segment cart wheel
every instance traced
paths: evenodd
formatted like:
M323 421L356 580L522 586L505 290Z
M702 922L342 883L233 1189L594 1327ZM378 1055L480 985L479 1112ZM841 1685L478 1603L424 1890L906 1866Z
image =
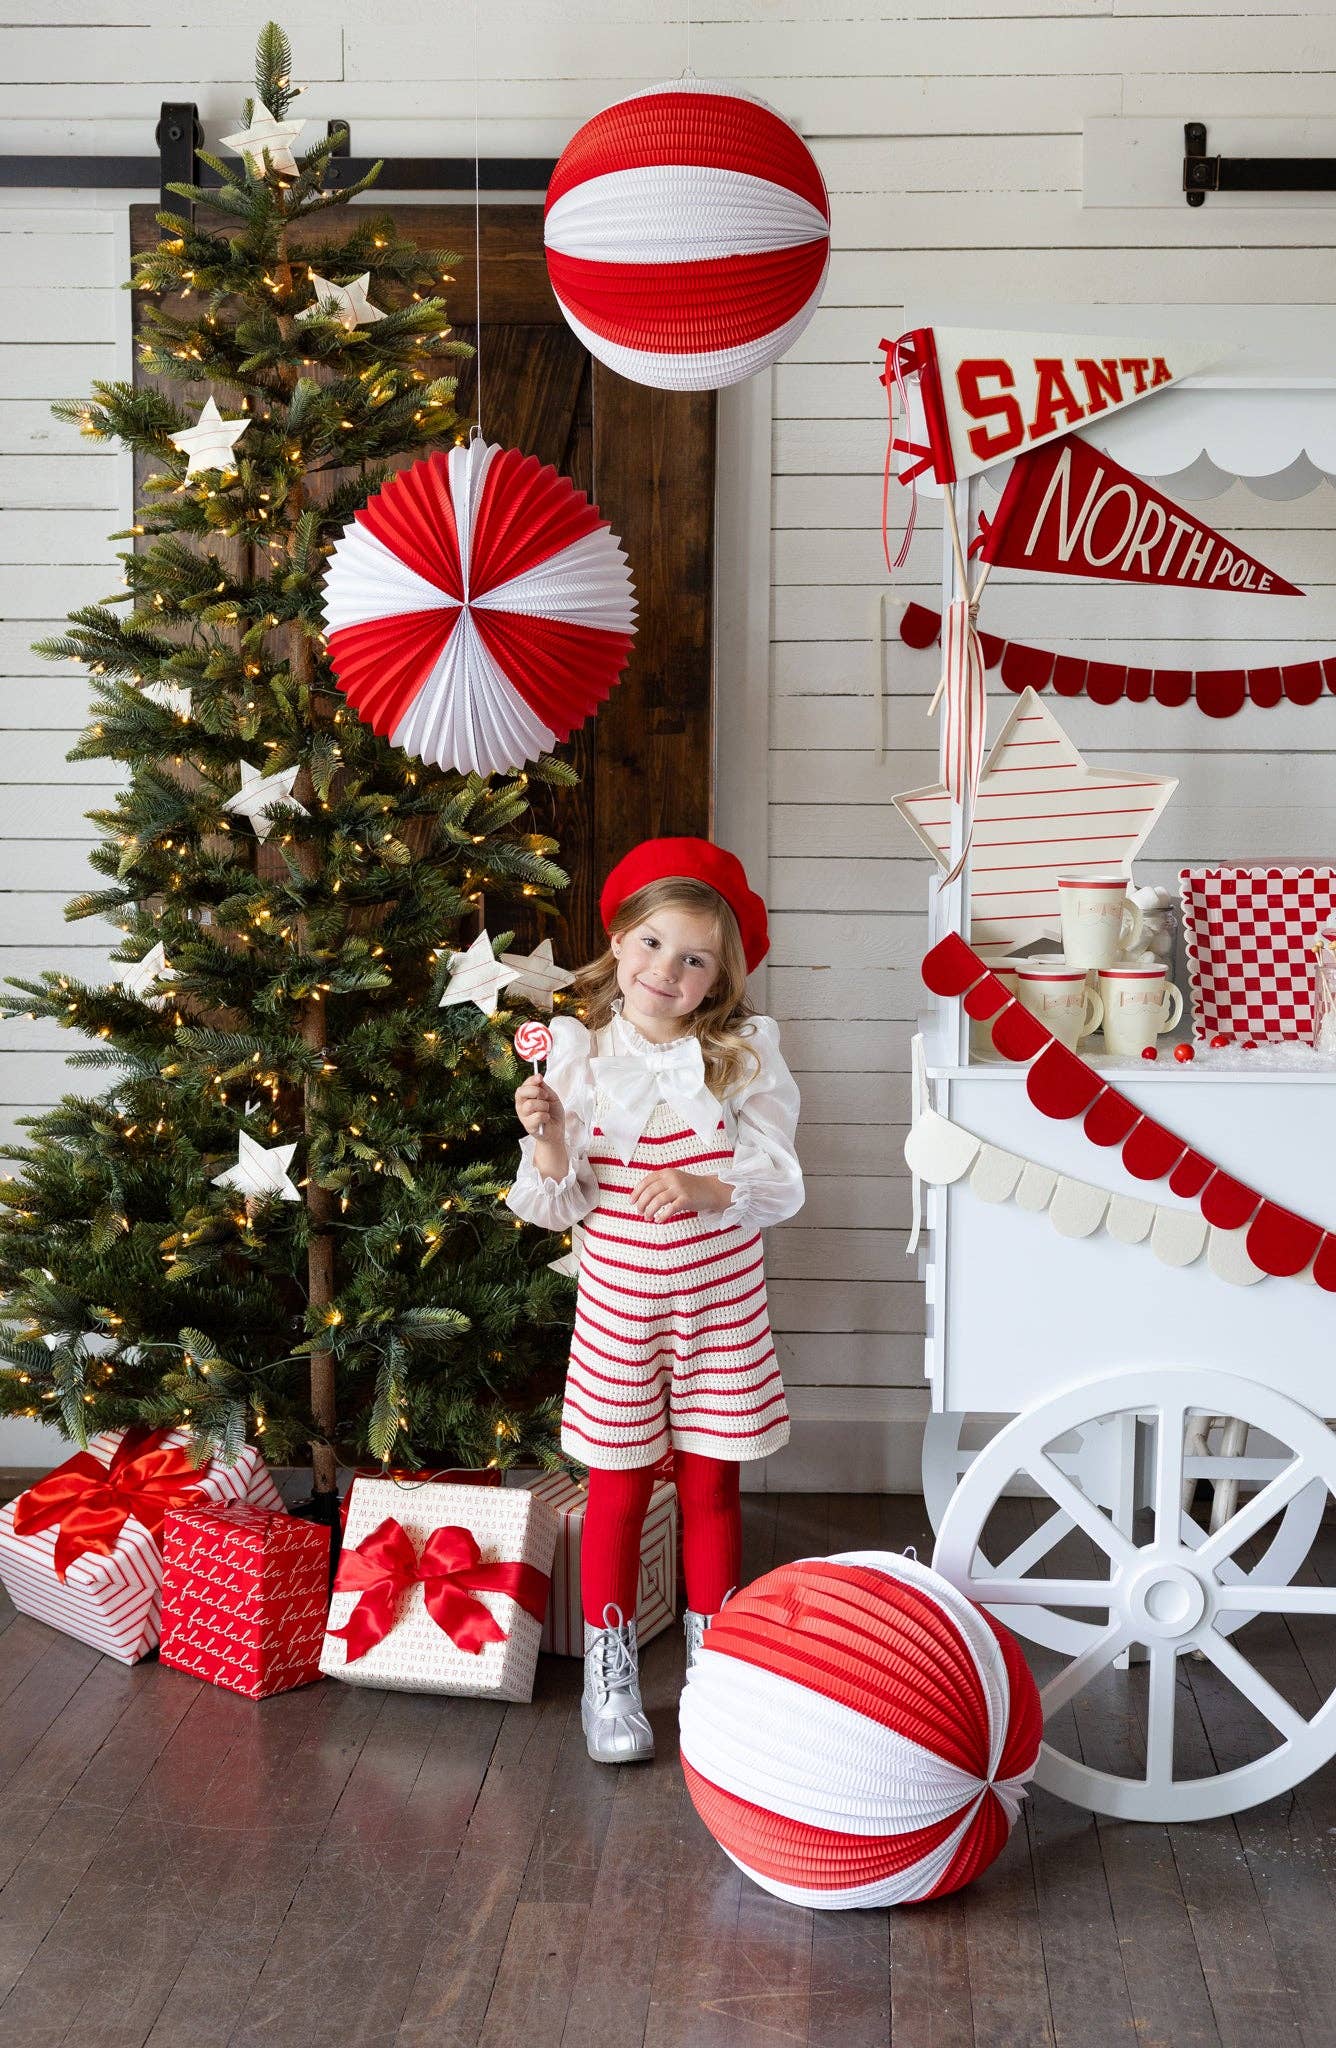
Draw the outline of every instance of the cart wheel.
M1241 1649L1228 1633L1263 1615L1329 1618L1336 1614L1336 1587L1290 1585L1288 1572L1263 1571L1275 1545L1250 1573L1234 1564L1236 1552L1306 1494L1305 1515L1336 1491L1336 1436L1308 1410L1266 1387L1212 1371L1141 1371L1076 1387L1016 1417L970 1462L943 1516L934 1558L935 1566L960 1589L1007 1621L1012 1611L1091 1609L1104 1618L1086 1623L1087 1643L1041 1690L1047 1725L1037 1782L1075 1804L1116 1817L1146 1821L1196 1821L1238 1811L1291 1788L1336 1753L1336 1694L1305 1713L1258 1668L1273 1648L1264 1638ZM1283 1447L1272 1476L1212 1535L1182 1513L1185 1441L1196 1417L1229 1415ZM1055 1460L1052 1449L1072 1431L1121 1418L1140 1421L1151 1457L1147 1525L1126 1535ZM1094 1548L1095 1561L1062 1578L1037 1576L1028 1543L993 1572L979 1547L995 1504L1017 1478L1035 1484ZM1247 1752L1249 1760L1220 1771L1195 1719L1198 1687L1226 1717L1229 1753ZM1098 1769L1079 1752L1082 1744L1127 1750L1127 1769ZM1143 1644L1148 1660L1125 1674L1108 1671L1122 1649ZM1216 1669L1192 1680L1179 1658L1195 1649ZM1113 1709L1115 1737L1099 1724L1103 1695ZM1287 1678L1291 1692L1311 1683L1306 1665ZM1054 1722L1073 1703L1060 1732Z
M1282 1469L1284 1459L1246 1455L1246 1424L1217 1416L1202 1416L1190 1432L1184 1459L1184 1492L1189 1498L1197 1481L1204 1481L1215 1494L1214 1527L1226 1507L1233 1513L1239 1483L1265 1483ZM1096 1506L1113 1511L1120 1524L1119 1495L1128 1482L1120 1476L1130 1452L1128 1429L1135 1416L1083 1421L1051 1454L1056 1464ZM988 1441L989 1425L1002 1419L965 1413L932 1413L925 1424L921 1463L923 1493L932 1528L937 1532L959 1481ZM1239 1584L1255 1577L1262 1586L1288 1583L1300 1569L1316 1537L1326 1503L1322 1488L1315 1483L1291 1500L1274 1528L1264 1554L1247 1570L1228 1560L1221 1574ZM1078 1655L1100 1635L1099 1625L1041 1608L1014 1608L1005 1615L1007 1625L1027 1640L1066 1655ZM1059 1509L1045 1516L1023 1545L995 1567L980 1553L973 1568L976 1579L996 1569L1017 1576L1039 1565L1076 1527L1070 1515ZM1219 1632L1232 1635L1256 1615L1242 1610L1218 1617ZM1191 1541L1196 1524L1183 1514L1184 1541ZM1134 1494L1137 1507L1150 1504L1144 1483ZM1210 1444L1212 1433L1221 1438L1217 1449Z

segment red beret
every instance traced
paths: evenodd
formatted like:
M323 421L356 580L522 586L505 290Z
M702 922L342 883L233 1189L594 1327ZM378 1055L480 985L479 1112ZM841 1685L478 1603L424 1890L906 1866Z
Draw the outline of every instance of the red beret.
M641 842L615 866L607 878L600 897L600 910L605 929L610 929L613 918L625 899L651 884L669 878L688 878L708 885L728 904L737 922L748 972L753 972L766 955L769 945L766 905L750 887L742 863L730 852L704 839L692 837L666 837Z

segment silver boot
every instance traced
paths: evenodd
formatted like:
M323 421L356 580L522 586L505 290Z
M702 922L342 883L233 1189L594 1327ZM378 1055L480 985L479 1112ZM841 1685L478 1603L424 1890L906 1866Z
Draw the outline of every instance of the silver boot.
M635 1619L624 1620L620 1608L611 1603L605 1608L603 1629L584 1623L585 1670L581 1717L589 1755L596 1761L615 1763L648 1760L654 1757L654 1736L641 1699Z
M683 1622L686 1645L686 1660L685 1667L689 1672L697 1658L705 1630L713 1617L687 1608L684 1612Z

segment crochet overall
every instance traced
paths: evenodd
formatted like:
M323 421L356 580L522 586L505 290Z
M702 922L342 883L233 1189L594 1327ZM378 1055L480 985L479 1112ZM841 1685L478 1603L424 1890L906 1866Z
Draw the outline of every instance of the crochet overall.
M765 1457L788 1441L789 1416L769 1322L761 1234L750 1227L708 1228L712 1218L689 1211L664 1224L645 1220L631 1204L630 1196L648 1172L683 1166L724 1174L733 1156L722 1117L713 1144L706 1146L670 1103L657 1103L628 1165L610 1153L596 1108L589 1160L598 1182L599 1202L583 1221L575 1324L563 1406L562 1447L570 1456L594 1468L627 1469L655 1464L672 1449L738 1462Z

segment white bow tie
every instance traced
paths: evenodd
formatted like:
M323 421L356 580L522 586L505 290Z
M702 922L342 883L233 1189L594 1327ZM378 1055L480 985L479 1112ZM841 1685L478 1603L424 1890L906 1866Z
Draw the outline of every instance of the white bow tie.
M708 1141L718 1130L721 1112L719 1101L707 1088L700 1041L689 1035L642 1054L595 1056L590 1063L603 1133L618 1158L628 1165L657 1105L664 1102L676 1110L702 1141Z

